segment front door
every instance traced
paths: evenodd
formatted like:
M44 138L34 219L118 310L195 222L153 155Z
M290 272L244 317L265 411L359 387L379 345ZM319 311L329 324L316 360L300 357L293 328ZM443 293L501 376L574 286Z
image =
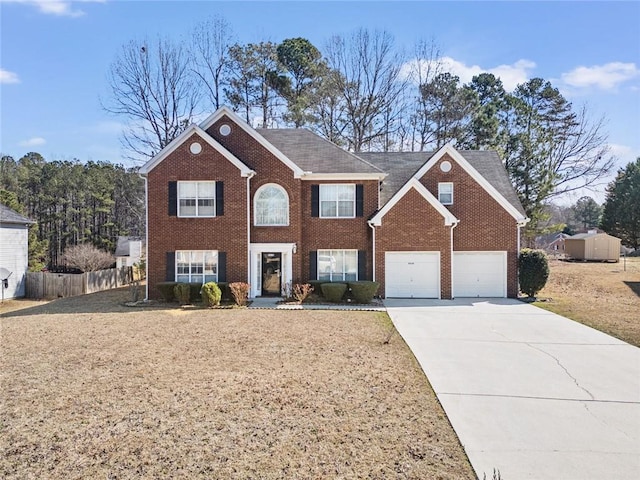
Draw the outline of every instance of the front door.
M262 295L265 296L272 295L279 296L281 293L281 265L282 253L262 253Z

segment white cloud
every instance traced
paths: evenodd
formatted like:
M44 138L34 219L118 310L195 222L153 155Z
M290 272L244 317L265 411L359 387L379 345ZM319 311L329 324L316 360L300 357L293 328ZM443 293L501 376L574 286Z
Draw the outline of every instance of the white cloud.
M46 141L45 139L41 137L31 137L33 138L19 142L18 145L22 147L33 147L43 145L47 142Z
M611 90L624 82L634 78L640 76L640 71L635 63L611 62L603 65L597 65L589 67L583 66L579 66L572 70L561 75L562 81L569 86L581 88L590 87L595 87L606 90Z
M616 157L618 161L615 163L620 167L624 167L629 163L634 162L636 158L640 156L638 152L631 147L625 145L615 144L608 144L610 154Z
M13 72L6 70L0 68L0 84L5 84L20 83L20 80L17 74Z
M0 0L0 2L13 3L19 3L32 5L38 9L41 13L58 16L79 17L86 15L84 11L78 9L74 9L72 5L73 1L59 0ZM79 0L80 3L86 3L90 2L95 3L102 3L107 0Z
M485 68L478 65L467 65L450 57L441 57L439 67L424 60L420 61L415 59L404 64L402 68L402 74L406 78L411 77L411 72L415 72L419 67L424 76L429 68L439 68L439 71L448 72L459 77L462 83L467 83L471 81L473 77L485 72L491 73L500 78L506 90L510 91L514 90L516 86L529 80L531 71L536 67L535 62L525 59L521 59L512 64L504 64L492 67Z

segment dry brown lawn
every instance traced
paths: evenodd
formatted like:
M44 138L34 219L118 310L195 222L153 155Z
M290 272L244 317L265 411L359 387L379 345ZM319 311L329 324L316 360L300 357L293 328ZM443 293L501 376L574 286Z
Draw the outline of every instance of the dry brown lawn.
M626 258L626 272L623 259L618 263L570 262L550 260L550 276L547 285L539 294L540 298L551 298L547 301L535 303L540 307L550 310L609 334L634 345L640 347L640 258Z
M302 479L345 478L471 479L475 477L458 440L411 352L396 333L387 345L383 342L392 324L384 313L365 312L169 309L128 308L120 305L126 300L126 289L45 303L3 305L1 324L0 478L100 478L107 479L140 478Z

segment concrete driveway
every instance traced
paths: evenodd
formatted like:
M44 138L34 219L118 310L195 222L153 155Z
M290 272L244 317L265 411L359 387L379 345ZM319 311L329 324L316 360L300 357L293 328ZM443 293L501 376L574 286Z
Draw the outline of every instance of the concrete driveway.
M507 299L419 300L388 300L385 304L396 328L412 350L434 389L464 447L479 478L491 479L494 469L499 470L503 480L532 479L640 479L640 349L578 323L527 304Z

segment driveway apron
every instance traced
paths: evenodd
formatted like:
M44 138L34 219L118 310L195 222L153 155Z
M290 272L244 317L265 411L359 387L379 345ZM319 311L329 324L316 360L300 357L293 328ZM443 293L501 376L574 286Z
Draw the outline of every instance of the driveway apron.
M427 376L463 446L478 477L491 479L495 468L504 480L529 479L640 479L640 349L576 322L519 301L506 299L416 300L387 299L385 304L393 323L412 351Z

